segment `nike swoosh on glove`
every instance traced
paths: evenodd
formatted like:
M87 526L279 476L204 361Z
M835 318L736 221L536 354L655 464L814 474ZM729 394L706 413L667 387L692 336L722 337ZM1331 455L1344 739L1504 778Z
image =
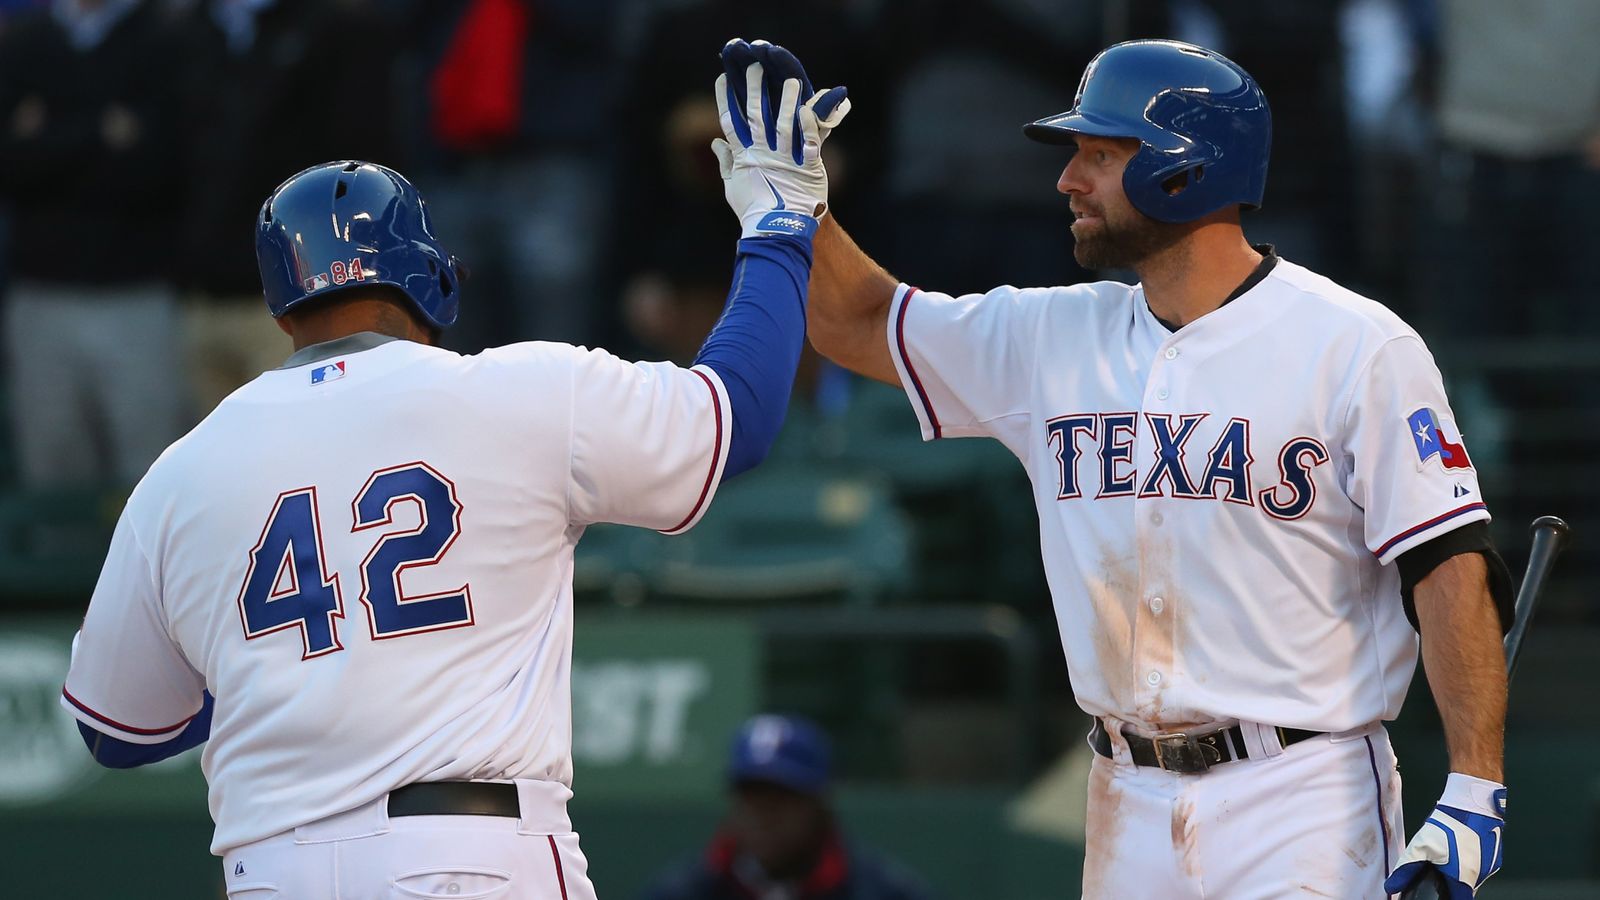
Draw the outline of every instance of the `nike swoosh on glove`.
M1405 849L1395 870L1384 883L1384 890L1390 894L1400 893L1419 883L1431 868L1443 875L1449 889L1450 900L1472 900L1478 888L1502 866L1506 787L1495 782L1458 773L1451 773L1439 803Z
M748 42L736 38L722 48L723 74L717 78L715 91L724 137L712 141L729 205L740 218L744 239L767 233L810 237L827 206L828 182L819 151L827 136L849 112L850 104L843 86L815 93L801 63L787 49L762 41Z

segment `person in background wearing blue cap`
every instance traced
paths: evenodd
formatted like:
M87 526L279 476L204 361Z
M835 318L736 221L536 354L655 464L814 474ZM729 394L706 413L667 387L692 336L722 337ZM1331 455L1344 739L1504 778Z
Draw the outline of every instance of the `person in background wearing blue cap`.
M826 738L816 725L797 716L759 715L744 723L733 740L728 769L730 806L723 825L700 857L668 872L644 894L648 900L924 900L929 892L908 872L845 841L828 798L832 756Z

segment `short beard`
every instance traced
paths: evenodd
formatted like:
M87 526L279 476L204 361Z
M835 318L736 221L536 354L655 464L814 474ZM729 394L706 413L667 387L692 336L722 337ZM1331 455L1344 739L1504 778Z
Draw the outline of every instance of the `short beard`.
M1159 221L1135 212L1130 219L1115 223L1108 218L1102 218L1103 226L1099 233L1087 238L1076 238L1074 256L1079 265L1092 270L1119 269L1136 270L1143 262L1173 247L1192 231L1191 223L1169 223Z

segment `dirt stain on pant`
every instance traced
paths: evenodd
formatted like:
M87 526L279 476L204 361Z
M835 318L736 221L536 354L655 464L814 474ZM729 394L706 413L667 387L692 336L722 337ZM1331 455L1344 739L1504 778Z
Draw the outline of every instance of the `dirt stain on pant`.
M1201 871L1201 865L1195 817L1195 805L1192 799L1180 796L1173 804L1171 823L1171 837L1174 855L1178 860L1181 871L1186 875L1199 881Z
M1345 855L1360 869L1364 869L1371 865L1375 859L1379 841L1379 837L1375 829L1367 831L1363 837L1352 846L1344 850Z
M1113 765L1096 758L1089 775L1086 826L1086 839L1083 881L1083 900L1108 900L1116 896L1118 866L1116 857L1120 835L1125 823L1121 810L1122 798L1121 790L1113 781Z

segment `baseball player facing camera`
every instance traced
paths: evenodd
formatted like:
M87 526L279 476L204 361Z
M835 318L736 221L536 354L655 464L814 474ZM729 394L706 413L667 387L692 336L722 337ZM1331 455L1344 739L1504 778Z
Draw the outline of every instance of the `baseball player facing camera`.
M1094 719L1083 895L1090 898L1376 898L1402 890L1436 867L1464 899L1500 866L1505 806L1502 766L1506 682L1500 635L1510 619L1510 577L1487 535L1488 510L1433 360L1419 335L1386 308L1245 239L1240 213L1263 203L1272 123L1264 92L1244 70L1215 52L1174 41L1134 41L1107 48L1087 66L1072 109L1025 126L1027 137L1063 148L1067 161L1055 187L1068 200L1077 260L1086 267L1134 271L1138 284L1107 282L951 296L902 284L866 256L831 218L819 228L808 318L813 346L845 368L904 388L927 439L988 436L1004 443L1030 471L1049 583L1076 700ZM1404 847L1397 768L1383 722L1398 715L1420 651L1443 719L1453 768L1433 816Z
M603 351L552 343L520 343L465 357L434 345L456 320L463 290L460 267L434 234L421 195L400 173L368 162L336 161L301 171L268 196L257 221L257 250L267 308L294 341L294 355L234 393L153 465L127 501L79 636L61 698L97 761L114 768L147 764L200 744L229 896L249 900L412 897L591 898L595 895L566 812L571 774L572 551L589 523L613 522L677 533L694 526L722 481L758 463L781 424L802 344L812 237L828 197L819 144L848 111L843 88L815 93L794 58L777 47L743 48L735 102L724 101L726 139L717 148L729 202L743 226L726 310L692 367L623 361Z

